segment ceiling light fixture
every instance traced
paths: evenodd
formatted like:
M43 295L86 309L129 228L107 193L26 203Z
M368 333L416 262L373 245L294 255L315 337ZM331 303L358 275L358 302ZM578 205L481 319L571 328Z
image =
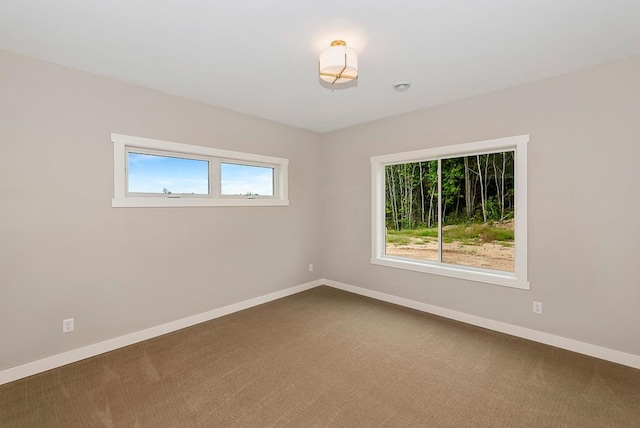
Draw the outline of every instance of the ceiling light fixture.
M345 83L352 81L357 80L358 76L358 63L357 52L353 49L346 46L346 42L340 40L336 40L332 42L330 47L320 53L318 65L320 78L325 81L330 83L331 85Z

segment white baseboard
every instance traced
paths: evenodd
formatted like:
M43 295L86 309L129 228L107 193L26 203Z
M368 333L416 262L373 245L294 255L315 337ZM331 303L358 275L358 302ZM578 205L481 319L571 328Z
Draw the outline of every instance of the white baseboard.
M484 328L556 347L631 367L640 369L640 356L610 349L547 333L464 313L388 294L352 285L325 279L324 284L334 288L414 309Z
M348 284L326 279L320 279L233 304L206 312L122 336L0 371L0 385L91 357L149 339L197 324L217 318L323 285L440 316L515 336L635 368L640 369L640 356L610 349L551 334L492 320L392 295Z
M165 334L249 308L291 295L325 284L323 280L316 280L301 285L292 287L240 302L206 312L167 323L129 334L93 344L22 365L0 371L0 385L91 357L120 348Z

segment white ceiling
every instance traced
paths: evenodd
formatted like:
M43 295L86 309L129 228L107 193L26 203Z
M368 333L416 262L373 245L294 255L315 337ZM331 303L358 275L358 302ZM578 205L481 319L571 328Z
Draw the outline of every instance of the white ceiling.
M1 0L0 5L0 48L80 69L309 130L325 132L407 112L640 54L640 0L351 0L347 1L261 0ZM360 76L356 87L332 90L321 85L317 75L317 55L335 39L342 39L359 51ZM393 91L392 84L401 79L413 82L410 90L401 94Z

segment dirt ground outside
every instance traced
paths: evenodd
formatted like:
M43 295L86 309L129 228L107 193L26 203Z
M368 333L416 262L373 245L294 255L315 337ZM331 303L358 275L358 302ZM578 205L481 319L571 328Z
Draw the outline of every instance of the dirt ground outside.
M471 244L464 244L458 241L443 244L442 261L447 263L510 272L515 272L515 249L512 243L502 243L498 242ZM429 240L412 238L410 243L405 245L398 245L387 242L385 254L423 260L438 260L438 244L436 239Z

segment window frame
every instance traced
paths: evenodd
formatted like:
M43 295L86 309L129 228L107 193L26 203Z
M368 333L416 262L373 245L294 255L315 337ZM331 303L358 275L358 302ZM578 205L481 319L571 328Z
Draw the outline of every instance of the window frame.
M371 165L372 218L371 231L371 264L426 273L527 290L530 288L527 274L527 146L530 140L529 135L515 136L390 154L370 157ZM450 264L439 261L431 261L386 255L385 176L385 169L387 165L426 161L492 153L514 150L515 234L515 272L504 272L467 266ZM438 206L438 226L440 232L441 210ZM437 193L441 195L440 188ZM439 248L439 254L443 249Z
M288 206L288 159L282 158L213 148L118 134L111 134L111 140L114 146L114 196L112 200L112 207L189 207L212 206ZM142 193L128 192L128 152L209 161L209 191L208 195ZM221 171L220 166L221 162L272 168L274 177L274 195L265 196L261 195L242 196L238 195L221 195Z

